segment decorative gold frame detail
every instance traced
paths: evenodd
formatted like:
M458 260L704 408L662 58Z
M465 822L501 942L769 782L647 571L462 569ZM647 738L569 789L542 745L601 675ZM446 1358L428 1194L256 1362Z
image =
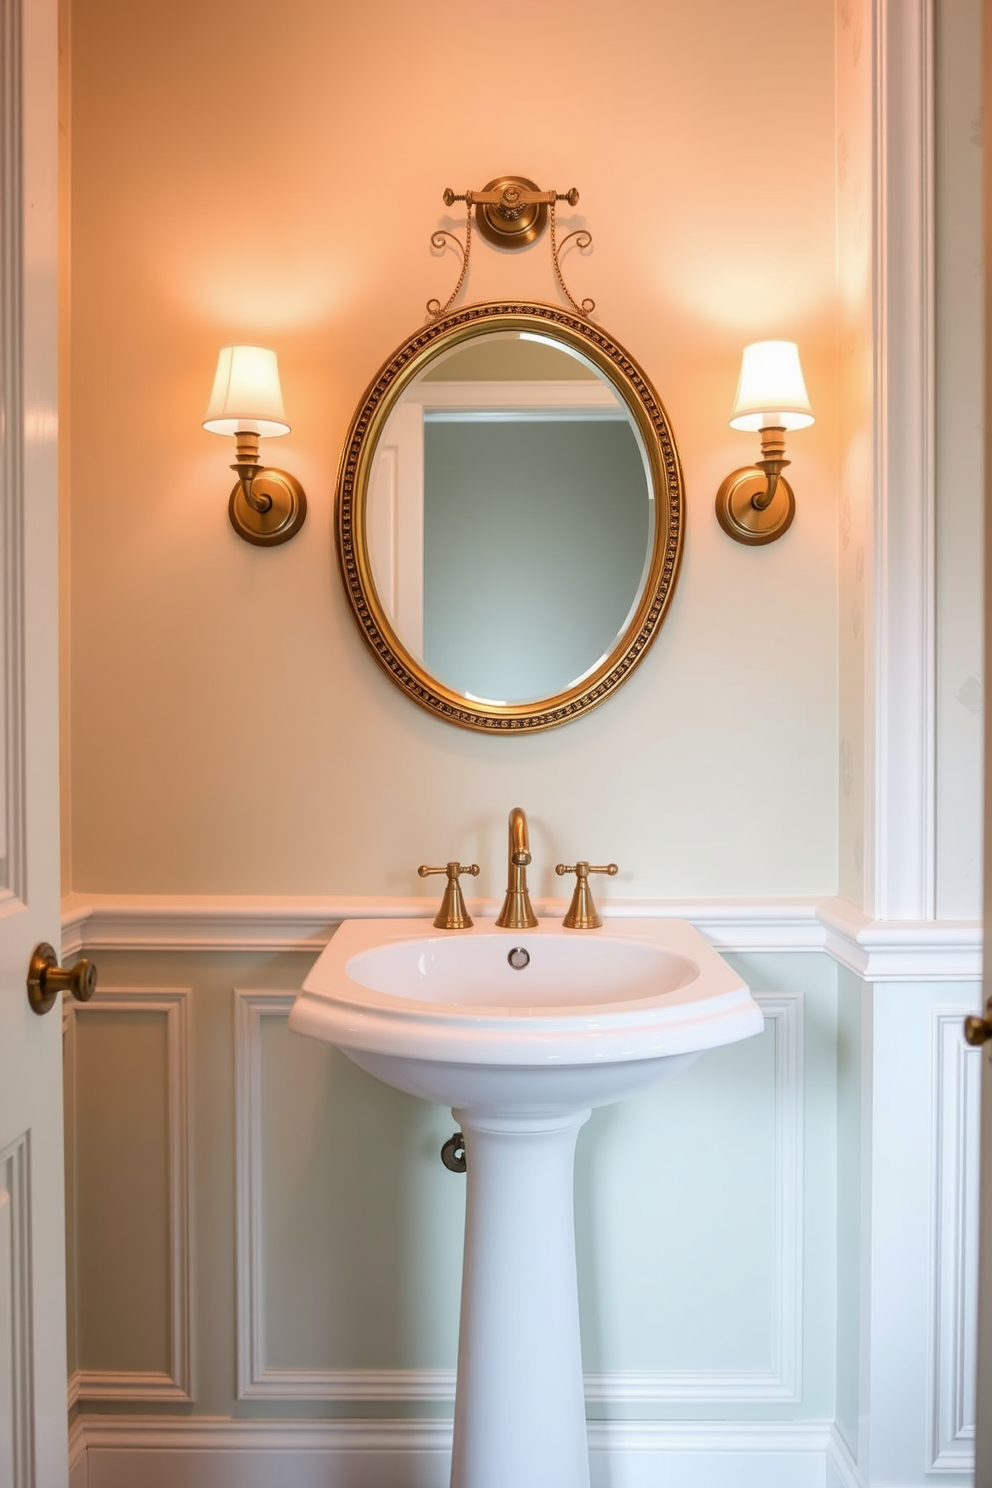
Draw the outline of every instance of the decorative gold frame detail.
M653 642L671 602L679 571L683 546L684 490L680 456L663 406L647 376L629 354L598 327L556 307L539 303L491 302L464 307L423 327L405 341L379 371L360 403L348 433L339 467L336 495L336 543L341 574L356 624L378 663L401 689L431 715L458 726L491 734L533 732L564 724L601 703L630 676ZM379 599L372 575L365 519L370 478L378 437L401 394L437 354L487 331L522 331L554 336L592 362L620 392L633 415L647 455L655 500L655 535L649 571L634 614L610 655L593 672L569 689L541 701L507 705L475 703L437 680L408 652L391 627Z

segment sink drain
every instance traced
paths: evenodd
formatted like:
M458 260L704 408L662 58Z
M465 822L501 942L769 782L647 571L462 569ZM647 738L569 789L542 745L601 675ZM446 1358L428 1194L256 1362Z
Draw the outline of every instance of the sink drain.
M531 958L529 953L524 947L515 947L508 952L507 960L509 965L516 970L523 970L529 963Z

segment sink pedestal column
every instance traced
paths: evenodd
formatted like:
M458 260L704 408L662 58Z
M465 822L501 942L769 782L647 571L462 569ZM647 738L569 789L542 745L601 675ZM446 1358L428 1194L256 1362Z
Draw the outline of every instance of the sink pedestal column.
M589 1473L576 1280L573 1193L574 1150L578 1131L590 1115L589 1109L553 1117L486 1116L454 1110L466 1143L468 1189L451 1488L589 1488Z

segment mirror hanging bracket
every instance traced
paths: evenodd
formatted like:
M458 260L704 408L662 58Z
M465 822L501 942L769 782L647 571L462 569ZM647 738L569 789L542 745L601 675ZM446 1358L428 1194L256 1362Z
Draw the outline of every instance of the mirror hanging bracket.
M438 320L451 308L465 281L471 256L473 208L479 233L494 246L510 249L526 247L541 236L549 222L552 263L562 293L578 315L588 318L595 309L595 303L590 297L578 302L568 289L561 270L560 255L571 240L583 252L592 246L592 235L585 229L577 229L558 242L555 210L557 201L565 201L574 208L580 199L575 186L565 193L542 191L529 179L517 176L503 176L490 181L480 192L456 193L449 188L442 193L446 207L463 200L466 204L465 244L451 231L440 229L431 235L431 246L440 251L450 242L461 256L461 269L453 292L443 306L436 297L427 302L428 314Z

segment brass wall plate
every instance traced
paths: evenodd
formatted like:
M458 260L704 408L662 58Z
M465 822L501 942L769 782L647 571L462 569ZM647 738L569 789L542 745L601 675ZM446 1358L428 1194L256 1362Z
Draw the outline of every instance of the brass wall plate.
M482 190L486 193L497 191L506 193L508 199L505 205L481 204L476 207L476 220L478 231L493 246L513 249L526 246L535 241L545 230L548 217L548 204L543 202L516 206L512 201L514 188L537 192L541 189L531 180L517 176L501 176L487 183Z
M775 497L767 508L760 510L752 506L752 499L767 488L767 477L762 470L752 466L735 470L721 484L716 497L716 514L722 528L734 540L747 545L765 545L780 538L791 526L795 513L795 498L791 487L784 476L779 476Z
M492 302L458 309L415 331L376 374L355 413L343 447L336 488L336 537L339 566L353 618L377 663L412 700L441 721L491 734L517 734L560 726L601 703L628 678L645 657L662 624L674 594L683 552L684 488L680 456L663 406L648 378L631 356L597 325L554 306L532 302ZM406 648L391 625L373 577L367 519L368 496L379 436L401 395L438 355L490 331L532 332L580 353L607 379L626 404L643 446L655 505L654 538L642 587L623 631L608 654L574 684L554 696L521 703L499 703L472 699L446 685Z
M242 484L239 480L232 490L229 502L229 517L236 532L245 540L255 545L270 546L284 543L294 536L306 520L307 506L304 490L293 476L280 470L264 467L254 479L251 490L258 495L269 497L272 504L268 511L258 512L245 498Z

